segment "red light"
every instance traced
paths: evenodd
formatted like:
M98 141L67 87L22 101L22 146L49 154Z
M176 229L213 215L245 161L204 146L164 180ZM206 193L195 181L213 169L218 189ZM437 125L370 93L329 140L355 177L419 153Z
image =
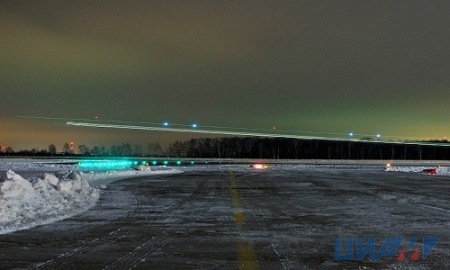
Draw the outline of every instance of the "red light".
M436 169L435 168L433 169L424 169L423 172L430 175L436 175L437 173Z

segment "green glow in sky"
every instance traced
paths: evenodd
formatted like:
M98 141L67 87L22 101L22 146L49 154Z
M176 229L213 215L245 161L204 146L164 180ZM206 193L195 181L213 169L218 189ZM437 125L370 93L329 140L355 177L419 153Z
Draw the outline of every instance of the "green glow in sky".
M44 148L53 143L60 149L65 142L73 141L78 145L109 145L127 142L145 145L150 142L167 143L191 138L193 134L116 130L82 129L57 123L17 118L20 114L89 119L99 118L145 122L163 122L262 129L305 130L317 132L372 134L388 134L393 136L432 139L450 138L448 119L450 112L450 56L448 49L450 42L450 2L446 0L428 1L410 0L407 4L397 1L372 1L368 0L278 1L253 0L243 1L118 1L71 1L45 0L41 1L0 1L0 101L0 143L18 150L24 148Z

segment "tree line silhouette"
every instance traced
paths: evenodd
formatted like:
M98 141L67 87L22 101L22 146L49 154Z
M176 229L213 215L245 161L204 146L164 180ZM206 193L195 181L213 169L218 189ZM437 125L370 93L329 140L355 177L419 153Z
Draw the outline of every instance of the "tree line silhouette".
M158 143L149 143L146 147L124 143L110 147L98 146L89 147L85 145L78 145L78 155L87 156L121 156L199 158L220 158L239 159L243 158L256 159L353 159L357 160L370 159L397 160L450 160L450 147L438 144L449 143L445 140L428 141L437 145L403 144L384 142L333 141L325 140L309 140L278 138L234 137L223 137L221 138L200 138L183 141L177 141L171 144L165 149ZM5 151L1 151L1 155L18 156L75 156L74 151L67 142L60 153L52 143L46 150L22 150L15 153L10 147Z
M228 137L224 138L207 138L193 139L182 142L178 141L170 145L167 150L168 155L176 157L207 158L235 158L268 159L352 159L415 160L446 160L450 158L450 147L442 146L438 146L439 143L445 143L448 141L428 141L437 144L432 146L428 145L369 142L314 140L307 140L279 138Z

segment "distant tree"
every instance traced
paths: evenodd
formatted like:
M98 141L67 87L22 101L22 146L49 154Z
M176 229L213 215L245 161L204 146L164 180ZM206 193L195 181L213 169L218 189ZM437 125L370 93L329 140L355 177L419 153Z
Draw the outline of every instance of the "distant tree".
M108 151L106 150L105 146L95 146L90 150L90 154L96 156L104 156L108 155Z
M143 149L142 145L135 145L134 150L134 155L138 156L142 156L143 154Z
M292 148L293 150L293 158L298 159L299 157L299 148L301 145L301 141L297 140L291 140L291 141L290 145L291 144L289 148Z
M92 149L91 154L95 156L97 156L101 155L101 152L100 147L96 146L95 145Z
M87 155L91 154L89 152L89 148L85 145L80 145L78 146L79 152L82 155Z
M121 146L121 152L120 150L121 155L126 156L131 156L132 154L132 149L130 144L128 143L123 143Z
M222 157L221 140L217 138L213 139L214 148L217 150L215 150L217 154L216 153L217 158L221 158Z
M112 156L116 156L120 155L119 150L119 146L115 145L113 145L111 146L111 150L110 152Z
M104 147L106 146L101 146L100 149L100 155L101 155L105 156L109 154L108 150Z
M185 157L187 152L188 147L186 146L188 145L187 142L183 143L179 141L177 141L174 143L169 145L168 151L167 151L169 156L176 157Z
M70 145L67 141L63 146L63 152L65 153L69 153L71 152Z
M160 156L164 153L163 152L161 145L157 142L155 143L149 143L147 149L148 155L153 156Z
M54 144L50 144L48 147L48 154L50 154L52 156L56 154L57 152L56 146Z
M224 137L226 138L207 139L209 138L194 139L184 142L177 142L170 145L169 150L170 155L175 156L201 157L208 158L214 157L229 158L264 158L283 159L287 158L306 159L391 159L446 160L450 159L450 147L416 145L412 145L397 143L378 143L359 141L334 141L312 140L301 140L278 138L242 138ZM408 143L419 143L418 141ZM432 141L438 143L442 141Z
M244 154L249 155L246 157L251 157L252 150L255 143L255 139L251 137L248 137L243 139L243 146Z
M9 145L7 148L6 146L6 151L4 151L8 154L12 154L14 151Z
M130 144L128 143L123 143L120 145L115 145L111 146L111 155L116 156L128 156L132 155L132 149Z

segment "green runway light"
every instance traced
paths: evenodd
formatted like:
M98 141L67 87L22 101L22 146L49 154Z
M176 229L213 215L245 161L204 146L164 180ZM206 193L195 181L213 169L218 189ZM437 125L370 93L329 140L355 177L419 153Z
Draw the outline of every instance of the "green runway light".
M163 163L164 165L168 165L169 162L168 161L164 161Z
M191 161L190 164L193 165L196 163L193 161Z
M181 161L177 161L176 163L177 165L181 165Z
M157 161L152 161L152 165L157 165Z
M104 160L83 160L78 163L78 167L81 169L89 169L108 170L123 169L127 169L133 166L133 162L129 161L124 161Z

